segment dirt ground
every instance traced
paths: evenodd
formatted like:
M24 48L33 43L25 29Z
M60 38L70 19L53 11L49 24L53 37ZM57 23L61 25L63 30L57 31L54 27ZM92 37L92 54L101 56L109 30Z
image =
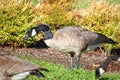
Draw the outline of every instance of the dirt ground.
M0 55L5 54L9 55L22 54L27 54L31 56L33 56L38 59L46 60L51 61L56 64L60 64L66 67L69 67L70 61L70 55L66 53L63 53L57 50L50 48L19 48L5 47L1 47L0 45ZM82 67L83 68L89 70L94 70L101 64L102 64L107 57L106 53L99 49L95 49L97 50L91 51L88 53L84 53L81 55L81 59L80 64ZM109 65L107 69L107 73L108 71L111 72L117 72L119 71L120 73L120 62L112 61Z

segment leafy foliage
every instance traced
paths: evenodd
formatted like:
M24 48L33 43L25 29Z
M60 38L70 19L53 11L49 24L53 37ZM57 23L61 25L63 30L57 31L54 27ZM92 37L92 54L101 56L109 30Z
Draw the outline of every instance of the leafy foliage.
M96 32L101 33L111 38L119 43L118 45L120 45L119 41L120 31L118 30L120 25L118 25L120 20L120 9L119 11L120 5L112 4L106 2L102 0L96 1L98 0L95 0L90 3L88 8L82 9L77 9L77 15L76 17L77 25L83 25L81 26ZM75 13L74 15L76 15Z
M76 4L75 0L37 0L35 1L35 5L32 5L33 0L12 0L8 1L10 0L3 1L5 0L0 0L0 44L4 45L6 44L14 46L17 46L29 44L32 41L27 41L23 43L22 41L21 41L25 34L26 30L30 27L32 27L40 23L47 23L50 27L51 28L53 33L58 29L68 25L78 25L99 33L101 33L113 39L119 43L119 44L115 46L118 47L120 46L120 34L119 27L120 25L117 23L120 23L120 12L119 8L120 8L119 4L111 4L106 2L102 0L96 1L98 0L90 1L88 0L85 4L89 3L88 4L89 7L83 8L78 8L76 9L74 5ZM38 37L34 38L33 38L32 42L33 42L39 39Z
M72 4L73 0L47 0L47 2L43 2L42 7L41 4L37 6L36 10L37 8L36 13L39 15L43 15L42 19L41 20L41 21L50 25L53 30L56 29L60 29L58 28L62 27L66 25L70 25L73 24L74 20L73 22L71 14L69 11L72 9Z
M35 5L37 6L32 5L31 1L29 0L9 0L3 1L5 0L0 0L0 35L0 44L3 45L9 45L16 46L27 45L22 42L22 38L24 37L26 30L30 27L32 27L42 22L42 23L46 23L52 26L54 26L50 28L55 29L59 27L59 25L70 25L72 21L71 19L72 18L68 16L69 14L68 10L68 6L71 4L66 2L69 2L66 0L58 0L51 2L48 0L50 2L45 2L44 0L40 2L40 4ZM24 42L28 44L32 41L30 41ZM35 40L38 38L33 39Z
M38 18L33 14L35 13L32 7L32 4L28 2L26 3L25 4L24 0L9 0L3 1L5 0L0 0L0 44L4 44L8 45L7 44L15 46L19 46L23 44L21 41L23 36L23 34L26 30L29 27L34 25L35 24L36 24Z

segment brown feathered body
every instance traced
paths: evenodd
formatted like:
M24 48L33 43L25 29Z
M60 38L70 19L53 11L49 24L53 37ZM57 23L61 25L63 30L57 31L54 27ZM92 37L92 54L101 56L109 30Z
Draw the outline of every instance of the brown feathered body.
M57 32L53 35L50 29L47 25L42 24L40 25L36 26L38 27L28 29L24 38L22 39L24 40L28 39L28 38L33 36L37 34L42 31L44 32L44 39L43 39L47 46L49 46L49 47L57 49L64 52L72 54L71 55L71 68L73 68L73 61L74 63L73 58L75 53L77 55L77 59L76 61L77 65L77 69L79 66L79 62L81 53L83 53L83 51L88 51L96 48L102 44L104 43L115 44L116 42L104 35L98 33L92 32L89 30L82 28L81 28L77 26L67 26L60 29L56 31Z
M81 52L89 50L94 49L103 43L113 43L111 39L106 37L105 35L104 37L104 35L89 31L89 30L82 28L78 27L74 27L68 26L69 27L65 27L63 28L58 30L54 35L52 39L45 40L45 43L49 46L60 50L66 52L73 52L77 54L78 56Z
M20 59L12 56L4 55L5 56L0 56L0 80L12 80L12 77L15 75L26 72L31 72L35 70L39 70L40 69L37 65L25 60Z

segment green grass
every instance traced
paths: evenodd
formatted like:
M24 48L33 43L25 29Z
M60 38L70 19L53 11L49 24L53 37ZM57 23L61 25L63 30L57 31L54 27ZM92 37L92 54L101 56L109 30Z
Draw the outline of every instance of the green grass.
M87 70L81 69L83 68L78 69L74 69L70 70L69 68L65 68L61 65L57 64L59 65L57 65L49 61L46 61L40 60L26 56L18 56L23 59L28 60L40 66L41 67L45 68L49 70L49 72L43 72L45 71L41 72L44 73L45 77L46 78L39 78L35 76L30 76L26 79L24 80L40 80L38 79L43 80L95 80L95 75L94 71ZM108 74L108 73L104 75L102 75L102 77L98 80L120 80L120 74L118 73Z
M99 80L120 80L120 73L106 73L102 75Z
M106 1L111 3L120 4L120 0L106 0Z
M89 4L84 0L77 0L77 1L74 5L75 8L84 8L89 7ZM104 0L107 2L116 4L120 4L120 0ZM89 0L87 1L91 2L92 0L91 1ZM100 0L98 0L98 1L99 1Z
M77 8L85 8L89 6L87 2L84 0L76 0L78 1L74 3L74 7Z

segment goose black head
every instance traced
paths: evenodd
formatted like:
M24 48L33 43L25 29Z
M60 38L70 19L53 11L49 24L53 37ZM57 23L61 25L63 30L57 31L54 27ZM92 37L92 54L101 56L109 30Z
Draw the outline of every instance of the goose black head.
M51 39L53 37L52 33L50 29L47 25L43 24L38 25L37 27L31 28L28 29L24 38L23 37L23 41L38 34L39 32L43 31L44 33L44 40L49 39Z

